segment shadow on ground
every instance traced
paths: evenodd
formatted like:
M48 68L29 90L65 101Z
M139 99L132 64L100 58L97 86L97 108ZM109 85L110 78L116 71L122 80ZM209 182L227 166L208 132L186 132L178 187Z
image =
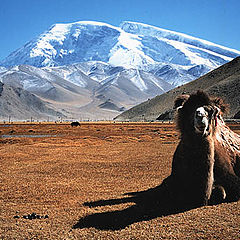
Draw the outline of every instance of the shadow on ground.
M93 202L85 202L83 206L94 207L105 206L109 205L111 206L124 203L130 203L132 202L136 204L123 210L105 212L101 213L97 213L83 217L73 226L73 229L78 229L94 227L94 228L102 230L118 230L123 229L131 224L138 222L149 220L159 217L178 213L186 211L194 208L198 206L182 206L180 205L170 197L166 187L162 184L158 186L145 191L128 193L124 194L125 197L119 199L101 200Z

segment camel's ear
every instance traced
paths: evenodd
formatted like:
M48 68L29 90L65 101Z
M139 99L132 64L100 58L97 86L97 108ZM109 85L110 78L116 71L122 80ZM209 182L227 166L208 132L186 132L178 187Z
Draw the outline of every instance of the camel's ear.
M174 104L174 109L177 109L178 110L182 108L184 104L188 99L190 96L191 95L183 94L185 95L181 95L176 98Z
M222 98L216 97L212 99L213 104L218 108L219 108L219 111L220 109L222 113L224 113L228 111L228 104L225 104Z

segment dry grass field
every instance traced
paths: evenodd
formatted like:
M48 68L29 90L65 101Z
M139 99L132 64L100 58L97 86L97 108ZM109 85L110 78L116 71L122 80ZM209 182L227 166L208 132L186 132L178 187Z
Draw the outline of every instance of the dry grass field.
M240 239L240 202L226 203L213 206L209 206L183 211L164 206L153 204L154 193L164 178L170 174L172 157L178 142L178 135L173 124L147 123L84 123L79 127L72 127L68 124L37 124L20 124L0 125L0 179L0 239L164 239ZM231 125L232 129L240 134L240 125ZM147 192L140 192L151 188L153 189ZM156 196L160 198L164 196Z

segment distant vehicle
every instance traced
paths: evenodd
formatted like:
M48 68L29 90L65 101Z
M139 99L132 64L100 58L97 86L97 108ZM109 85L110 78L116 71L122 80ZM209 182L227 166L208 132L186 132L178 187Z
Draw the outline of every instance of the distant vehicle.
M80 123L77 121L73 122L72 121L71 126L74 127L80 126Z

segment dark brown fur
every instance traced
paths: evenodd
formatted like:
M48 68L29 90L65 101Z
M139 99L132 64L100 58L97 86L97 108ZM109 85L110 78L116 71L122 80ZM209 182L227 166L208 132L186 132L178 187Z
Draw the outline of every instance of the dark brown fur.
M163 182L170 187L172 196L179 201L186 204L201 205L209 204L210 198L214 201L223 201L225 197L228 201L238 200L240 197L240 137L228 128L222 119L221 114L226 110L226 106L220 98L210 98L205 92L200 91L189 96L185 95L176 99L174 108L178 108L177 121L177 126L181 134L181 139L173 156L172 169L171 175ZM209 125L208 134L204 136L197 134L194 128L194 115L196 108L206 106L211 110L208 119ZM222 199L216 199L215 193L221 196Z
M71 122L71 126L74 127L80 126L80 123L77 121L73 122Z

